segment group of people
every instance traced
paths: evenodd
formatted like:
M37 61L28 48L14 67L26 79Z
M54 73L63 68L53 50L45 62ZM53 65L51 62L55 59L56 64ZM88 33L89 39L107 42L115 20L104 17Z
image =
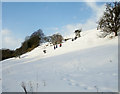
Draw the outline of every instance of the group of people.
M55 46L54 44L54 51L57 47L58 49L58 47L57 43ZM62 44L60 42L59 47L61 47L62 47Z
M57 47L58 49L58 44L54 45L54 51ZM62 47L62 44L60 42L59 47ZM44 48L43 52L46 53L46 50Z

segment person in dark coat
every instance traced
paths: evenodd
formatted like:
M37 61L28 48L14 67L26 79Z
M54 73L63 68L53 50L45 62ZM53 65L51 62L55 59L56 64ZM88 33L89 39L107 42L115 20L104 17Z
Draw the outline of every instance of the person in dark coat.
M57 49L57 45L56 43L56 47Z
M44 53L46 53L46 50L43 50Z
M54 44L54 49L55 51L56 47Z

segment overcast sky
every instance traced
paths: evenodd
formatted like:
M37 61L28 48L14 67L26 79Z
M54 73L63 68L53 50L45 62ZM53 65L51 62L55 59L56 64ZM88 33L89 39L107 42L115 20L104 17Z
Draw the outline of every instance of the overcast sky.
M42 29L46 36L47 35L51 35L58 32L65 36L69 35L73 33L75 29L80 29L81 27L83 31L85 31L91 29L96 28L97 24L96 23L102 15L104 10L105 10L105 2L3 2L2 5L2 48L16 49L16 48L20 47L22 42L24 41L25 37L31 35L31 34L39 29Z

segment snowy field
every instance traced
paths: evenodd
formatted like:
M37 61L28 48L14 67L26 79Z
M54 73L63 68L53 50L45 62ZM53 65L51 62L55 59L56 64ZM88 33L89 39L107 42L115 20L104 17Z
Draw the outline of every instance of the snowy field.
M85 32L81 32L81 37L78 39L74 41L68 40L69 41L63 43L62 46L54 50L54 46L48 46L45 48L45 44L36 48L32 51L22 55L20 59L18 58L12 58L2 61L2 91L5 92L24 92L22 86L25 86L28 92L117 92L118 90L118 37L111 39L107 37L108 38L99 38L98 36L100 32L94 29L95 30L90 30ZM45 54L44 54L42 49L46 49L47 53Z
M2 93L2 63L0 61L0 93Z

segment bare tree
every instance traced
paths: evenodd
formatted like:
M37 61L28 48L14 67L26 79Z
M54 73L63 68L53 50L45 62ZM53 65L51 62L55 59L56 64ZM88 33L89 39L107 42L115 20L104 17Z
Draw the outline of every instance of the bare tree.
M62 43L63 38L61 34L58 33L51 36L51 41L53 44L57 44Z

